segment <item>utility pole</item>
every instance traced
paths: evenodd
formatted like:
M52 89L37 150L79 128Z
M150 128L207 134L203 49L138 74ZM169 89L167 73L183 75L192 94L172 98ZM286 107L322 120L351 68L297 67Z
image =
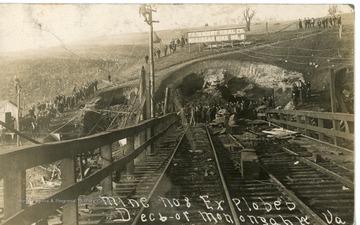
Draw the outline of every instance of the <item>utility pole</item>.
M154 97L155 89L155 74L154 69L153 38L153 23L157 23L160 21L153 21L152 17L152 13L157 11L154 9L149 5L141 5L139 8L139 14L143 16L145 19L144 21L150 26L149 47L150 70L149 76L149 90L150 104L147 104L148 110L150 107L150 118L155 118L155 101ZM154 150L155 150L153 143L147 150L147 155L151 155L150 156L155 154ZM154 128L152 127L146 131L147 135L147 138L151 137L154 133Z
M157 23L160 21L153 21L152 17L152 13L156 11L149 5L141 5L139 9L139 13L142 14L145 18L145 22L150 26L149 47L150 70L149 88L150 98L150 114L151 118L155 118L155 103L154 99L155 85L155 75L154 68L153 39L153 23Z
M17 78L15 78L15 83L17 98L17 106L18 108L17 113L16 124L16 128L20 133L20 92L21 88L19 79ZM20 137L21 136L17 135L17 146L20 146Z

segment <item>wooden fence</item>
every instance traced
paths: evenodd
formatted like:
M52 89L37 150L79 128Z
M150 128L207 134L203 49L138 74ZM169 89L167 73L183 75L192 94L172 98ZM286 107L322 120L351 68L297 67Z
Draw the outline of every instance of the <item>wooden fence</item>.
M323 112L303 111L297 110L266 110L266 116L267 120L276 124L285 125L289 129L294 129L306 135L311 136L311 132L317 134L319 140L329 142L329 137L332 143L339 146L339 138L354 142L354 115L352 114L337 113Z
M40 223L50 215L54 214L59 207L63 206L63 224L70 225L78 224L78 216L77 199L79 195L83 194L101 182L102 184L102 191L108 194L112 194L112 173L117 170L124 168L130 169L134 167L134 159L141 155L148 147L152 145L160 138L175 124L178 119L177 115L173 113L162 117L149 120L135 126L104 132L74 140L62 141L54 143L40 144L0 152L0 179L4 179L4 225L13 224L20 225L25 224ZM53 195L37 203L30 206L26 206L26 170L33 167L54 162L61 159L61 174L62 182L60 191ZM76 183L76 158L81 154L85 154L100 147L101 156L104 160L102 169L80 181ZM112 156L111 145L115 142L127 137L126 156L113 162ZM150 128L155 132L150 138L145 138ZM139 146L134 148L134 138L139 138Z

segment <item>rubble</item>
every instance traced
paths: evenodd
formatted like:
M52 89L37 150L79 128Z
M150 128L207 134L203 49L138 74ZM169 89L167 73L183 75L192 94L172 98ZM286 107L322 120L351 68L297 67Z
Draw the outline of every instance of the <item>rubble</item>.
M289 130L282 128L274 128L270 131L266 130L261 131L266 134L268 134L267 137L272 138L276 138L283 139L292 138L300 134L299 132Z

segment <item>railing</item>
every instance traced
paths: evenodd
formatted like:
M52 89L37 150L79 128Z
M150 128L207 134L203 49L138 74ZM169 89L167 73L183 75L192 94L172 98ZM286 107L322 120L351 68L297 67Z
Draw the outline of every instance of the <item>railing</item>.
M74 140L55 142L57 143L40 144L32 146L19 148L0 152L0 179L4 179L4 219L3 224L14 224L18 225L25 224L31 224L35 222L40 222L55 212L59 207L63 206L63 224L78 224L78 220L77 197L86 192L101 182L102 184L102 191L108 194L112 194L112 173L117 170L124 168L133 170L134 164L134 159L144 154L144 150L156 142L160 138L175 124L178 119L177 114L169 114L162 117L146 121L136 126L104 132ZM26 206L26 169L53 162L61 160L61 176L62 182L60 191L53 195L31 206ZM86 153L100 147L101 156L104 160L102 169L80 181L76 183L76 158L79 154ZM127 137L126 156L114 162L112 158L111 144ZM147 139L146 132L148 135L151 128L155 134ZM139 139L139 145L135 150L134 146L135 138Z
M331 142L336 145L339 145L339 138L341 138L350 141L354 142L354 115L352 114L337 113L323 112L303 111L293 110L267 110L266 113L267 120L274 123L282 125L286 125L288 129L295 129L300 132L308 136L311 136L311 132L317 134L319 140L329 142L329 137Z

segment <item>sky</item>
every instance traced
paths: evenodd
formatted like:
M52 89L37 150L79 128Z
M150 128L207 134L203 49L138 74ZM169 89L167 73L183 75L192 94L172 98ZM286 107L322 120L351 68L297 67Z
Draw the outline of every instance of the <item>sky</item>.
M0 53L43 48L89 39L95 37L110 35L115 35L123 33L148 31L148 26L139 14L139 4L47 4L8 4L4 3L0 5ZM158 10L154 14L154 19L161 22L154 24L154 30L160 30L193 27L201 27L207 23L210 25L237 24L243 21L242 12L245 7L245 4L198 4L156 4L152 5ZM257 12L254 20L290 20L307 17L316 17L327 16L329 5L325 4L289 5L291 4L251 4L250 7ZM346 5L338 5L338 8L344 13L351 12L351 8Z

